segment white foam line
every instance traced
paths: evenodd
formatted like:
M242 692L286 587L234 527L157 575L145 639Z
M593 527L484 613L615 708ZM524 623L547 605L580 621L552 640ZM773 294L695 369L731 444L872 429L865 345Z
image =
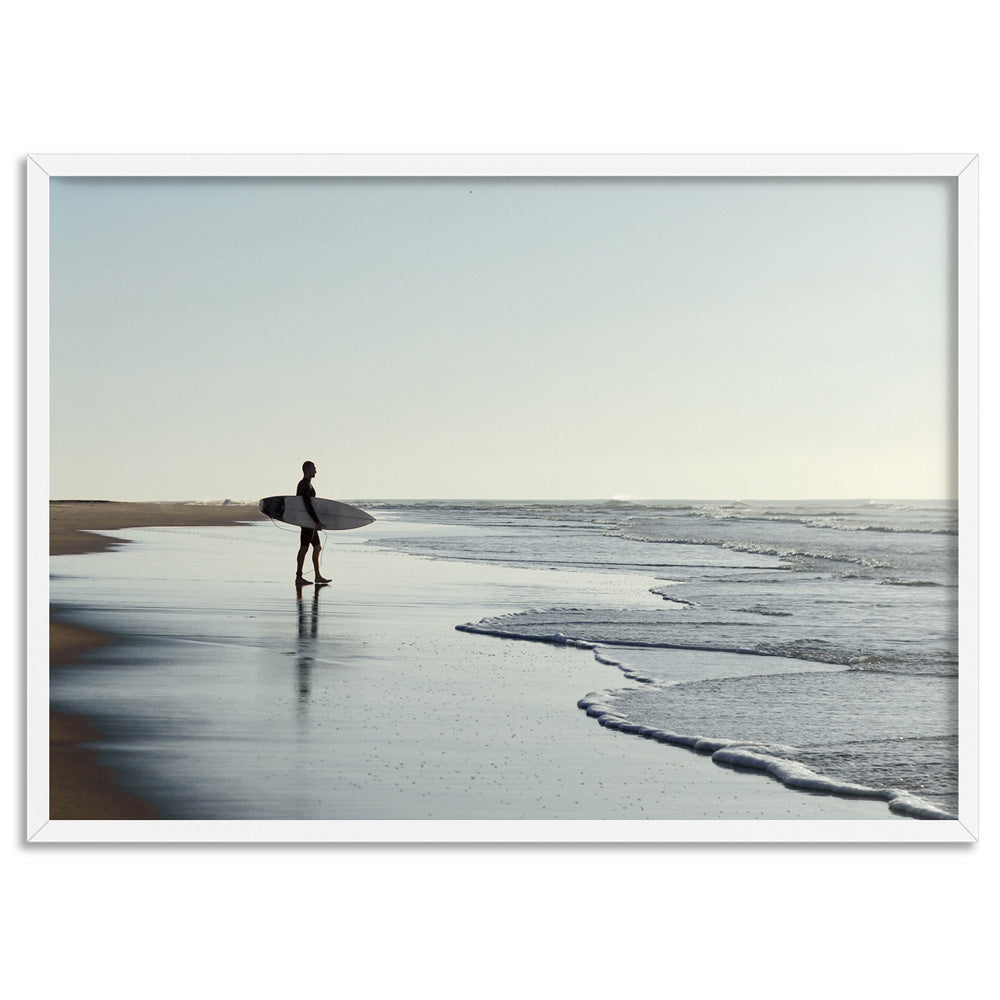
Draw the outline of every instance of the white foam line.
M477 624L466 623L454 627L459 631L501 638L544 643L590 649L594 649L600 646L647 649L664 649L687 650L698 652L738 653L744 655L765 656L780 655L795 658L793 653L775 653L765 650L737 647L696 645L628 640L602 639L598 641L589 641L570 638L561 633L543 634L534 635ZM505 617L514 618L514 614ZM525 614L528 612L520 612L516 614Z
M767 772L789 788L819 792L843 797L879 799L886 801L891 811L921 819L958 820L956 816L904 790L894 789L879 789L848 782L839 782L816 773L801 763L762 752L755 745L733 740L684 735L631 722L611 705L607 692L601 694L591 693L578 701L578 707L597 720L601 726L620 732L687 748L701 754L710 755L713 762L722 766L742 767Z
M906 791L897 789L878 789L847 782L839 782L822 776L800 763L732 745L713 754L712 759L717 763L759 769L771 774L788 787L822 792L843 796L881 799L887 801L891 811L917 818L957 820L957 817Z

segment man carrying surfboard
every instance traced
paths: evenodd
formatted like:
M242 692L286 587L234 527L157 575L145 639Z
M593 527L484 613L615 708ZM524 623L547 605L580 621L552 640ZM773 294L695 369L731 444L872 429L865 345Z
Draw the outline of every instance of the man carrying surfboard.
M321 544L319 533L323 528L310 500L317 495L311 483L317 472L314 462L306 461L302 465L303 477L296 488L296 496L302 497L307 512L315 523L315 527L300 527L300 545L297 555L297 569L295 585L299 587L312 584L303 575L304 560L310 545L313 549L312 557L316 584L325 584L331 581L320 575L320 560Z

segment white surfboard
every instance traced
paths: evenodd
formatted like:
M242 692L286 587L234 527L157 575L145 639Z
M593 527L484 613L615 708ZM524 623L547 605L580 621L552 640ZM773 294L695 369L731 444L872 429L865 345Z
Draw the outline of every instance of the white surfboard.
M346 503L316 497L310 498L314 510L325 530L347 530L362 527L374 522L375 518L359 508ZM314 527L314 522L306 509L303 496L275 496L261 499L257 505L260 512L276 520L302 527Z

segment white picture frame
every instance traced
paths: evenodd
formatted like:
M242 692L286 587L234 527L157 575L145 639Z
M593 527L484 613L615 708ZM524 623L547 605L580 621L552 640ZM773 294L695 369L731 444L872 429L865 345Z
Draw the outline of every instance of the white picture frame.
M27 468L26 527L27 549L27 733L26 838L29 843L162 842L234 843L241 842L439 843L472 842L696 842L962 843L977 840L979 827L978 636L978 164L976 155L665 155L661 156L261 155L32 155L27 158ZM49 482L49 182L54 177L431 177L435 176L492 177L953 177L957 188L958 457L959 479L959 650L960 814L957 820L927 822L703 821L151 821L51 820L48 813L48 559L43 547L48 534L48 506L37 502L41 484Z

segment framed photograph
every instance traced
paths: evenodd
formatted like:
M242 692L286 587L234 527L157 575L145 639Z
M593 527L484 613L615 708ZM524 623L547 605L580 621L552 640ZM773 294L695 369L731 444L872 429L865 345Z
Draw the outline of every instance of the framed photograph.
M969 842L978 837L977 162L976 156L31 156L27 159L27 838L28 842L713 842Z

